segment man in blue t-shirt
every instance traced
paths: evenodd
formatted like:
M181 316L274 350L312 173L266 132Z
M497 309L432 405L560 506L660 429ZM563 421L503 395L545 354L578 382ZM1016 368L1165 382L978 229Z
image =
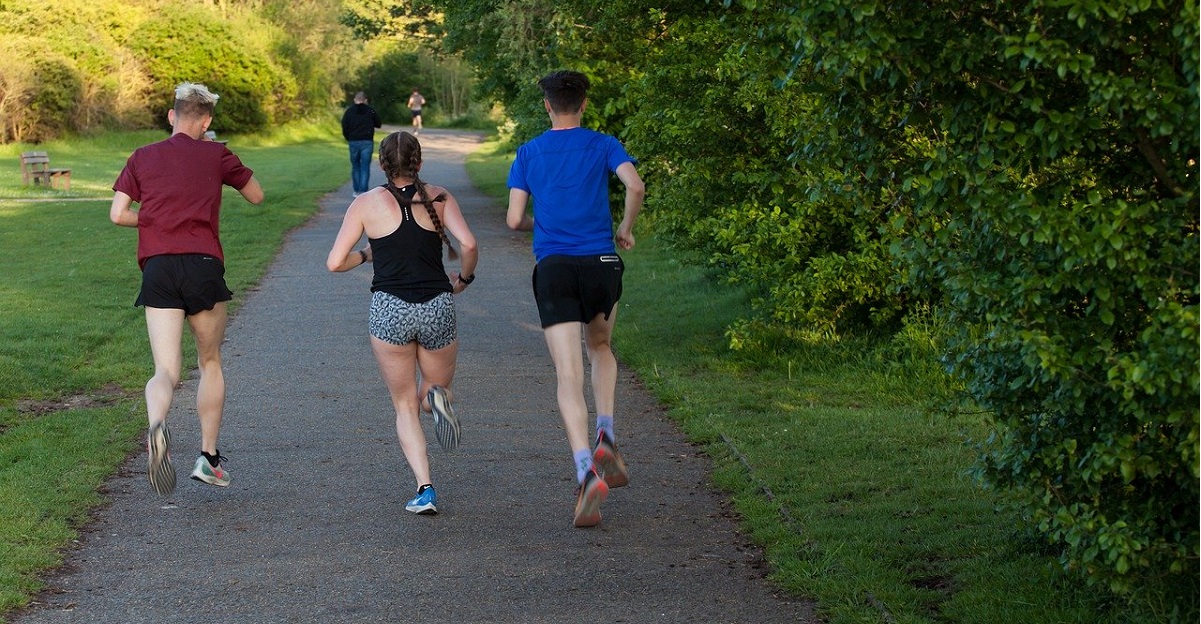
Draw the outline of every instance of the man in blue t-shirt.
M627 468L615 445L613 425L617 364L610 343L622 286L623 261L616 253L616 245L627 251L635 245L633 226L645 198L645 187L630 156L617 138L580 127L590 81L578 71L557 71L538 82L553 127L519 148L508 177L510 196L506 222L514 230L534 232L534 293L544 334L557 374L559 407L573 454L578 484L574 521L576 527L596 526L601 521L600 506L611 488L628 484ZM588 350L597 420L596 446L590 446L588 408L584 395L581 331ZM614 235L608 192L609 174L614 172L625 188L623 217ZM533 197L533 216L527 215L527 203Z

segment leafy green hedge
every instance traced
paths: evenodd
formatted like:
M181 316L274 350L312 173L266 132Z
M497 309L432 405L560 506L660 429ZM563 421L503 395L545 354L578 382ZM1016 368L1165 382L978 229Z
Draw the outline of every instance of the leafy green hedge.
M1010 490L1043 540L1062 553L1063 562L1120 593L1155 592L1195 605L1198 580L1198 7L1192 0L1029 0L1017 3L882 3L877 0L663 2L652 9L635 2L442 1L449 41L476 63L490 93L512 107L518 139L546 127L533 83L550 68L573 67L589 73L595 86L585 124L622 135L643 164L650 190L647 216L680 246L700 252L722 278L748 285L764 318L812 332L838 333L888 330L936 313L948 371L967 388L964 402L989 414L995 435L980 442L980 475L986 484ZM733 345L747 338L755 322L732 327Z
M255 131L287 118L295 101L297 88L293 78L277 64L269 51L266 41L260 41L202 7L190 8L181 7L149 18L128 43L148 70L155 88L154 99L163 102L164 112L173 102L175 84L186 81L204 83L221 96L219 103L220 114L214 117L213 127L215 131L238 133Z
M350 41L349 31L338 27L336 0L320 0L296 6L287 0L269 0L232 8L201 3L98 0L57 0L52 7L32 0L6 0L0 4L0 48L7 61L0 69L0 141L42 142L69 132L90 132L107 128L133 129L165 124L165 111L171 104L174 86L183 81L204 82L222 96L213 128L221 132L248 132L301 117L314 109L325 112L333 102L338 81L358 62L359 43Z

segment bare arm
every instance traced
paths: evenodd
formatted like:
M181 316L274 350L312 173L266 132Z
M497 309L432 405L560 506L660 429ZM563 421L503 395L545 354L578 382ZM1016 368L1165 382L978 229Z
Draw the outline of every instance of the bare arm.
M264 193L259 182L253 175L250 179L239 191L246 200L252 204L258 205L264 200Z
M509 204L506 217L506 222L509 228L518 231L532 231L534 227L534 218L526 214L526 209L530 195L525 191L520 189L512 188L510 191Z
M357 200L347 210L341 227L336 237L333 245L327 257L327 269L332 272L345 272L372 260L372 256L369 244L361 250L353 250L355 246L363 236L364 226L356 206Z
M110 220L118 226L137 227L138 223L138 213L130 208L133 202L131 197L123 192L117 191L114 195L110 209Z
M634 224L641 209L645 198L645 186L633 164L628 161L619 166L615 172L625 187L625 197L623 218L617 229L615 239L619 247L626 250L631 249L635 244L635 239L633 233Z
M456 293L461 292L466 288L467 284L458 278L462 276L470 277L474 275L478 262L478 247L477 242L466 221L456 200L450 192L442 188L437 191L445 195L441 218L444 226L459 243L460 257L460 269L457 274L451 275L452 285Z

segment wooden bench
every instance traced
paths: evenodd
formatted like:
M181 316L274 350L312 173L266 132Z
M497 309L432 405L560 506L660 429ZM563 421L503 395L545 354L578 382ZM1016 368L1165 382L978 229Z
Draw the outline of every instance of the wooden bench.
M21 153L21 166L24 185L46 183L50 188L54 188L56 180L62 182L64 190L70 190L71 168L50 168L50 160L47 152L41 151L33 151Z

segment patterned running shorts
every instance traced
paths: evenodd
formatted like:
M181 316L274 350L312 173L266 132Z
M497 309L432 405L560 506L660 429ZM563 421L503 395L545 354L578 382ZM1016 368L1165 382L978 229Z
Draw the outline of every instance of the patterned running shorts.
M369 318L370 335L391 344L404 345L415 341L426 350L437 350L448 346L455 341L457 334L456 318L453 297L450 293L443 293L424 303L410 303L391 294L377 291L373 293Z

